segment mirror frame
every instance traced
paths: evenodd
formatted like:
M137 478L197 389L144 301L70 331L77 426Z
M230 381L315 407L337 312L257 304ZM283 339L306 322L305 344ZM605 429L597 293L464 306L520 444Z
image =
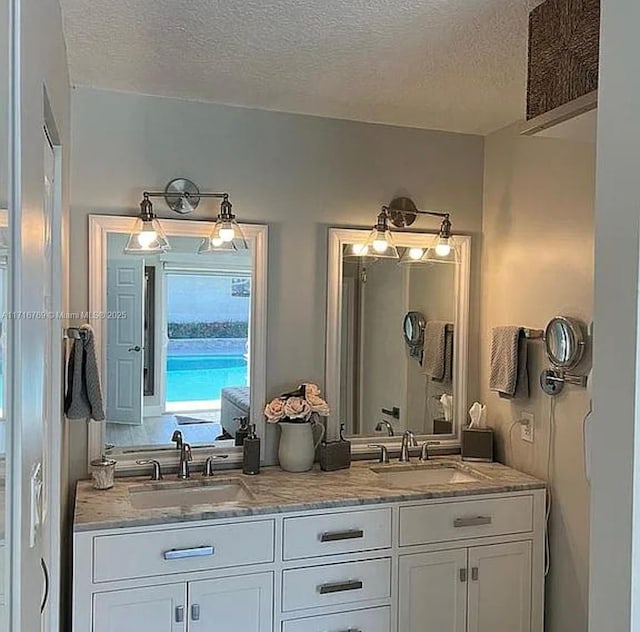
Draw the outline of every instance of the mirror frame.
M339 400L340 384L341 318L342 300L341 283L343 271L343 250L345 244L366 241L370 231L359 229L329 228L328 236L327 305L326 320L325 393L331 412L327 428L328 441L339 439L341 413ZM469 344L471 236L455 234L454 238L460 254L460 261L457 265L455 305L456 335L454 339L454 383L457 387L457 392L454 396L454 433L445 435L417 435L420 440L438 440L442 447L460 447L461 427L466 418L468 409L468 364ZM399 446L400 436L389 437L380 435L365 437L347 437L351 441L353 454L372 452L367 446L373 442ZM393 232L395 246L403 247L424 246L425 236L438 235L433 231L421 232Z
M263 224L240 224L247 241L252 244L254 253L252 259L251 344L250 391L250 423L255 424L258 435L262 437L260 460L264 462L266 441L264 441L265 421L262 413L266 396L267 301L268 226ZM109 233L130 233L134 226L137 217L114 216L91 214L89 218L88 244L89 248L89 324L94 328L96 353L101 377L106 375L106 354L102 354L106 336L106 320L96 317L102 312L106 312L106 268L107 238ZM153 458L158 460L162 466L173 467L177 465L176 451L162 448L154 451L147 449L143 452L134 450L124 455L118 455L117 471L139 471L147 466L138 466L135 461L142 458ZM169 237L207 237L216 222L189 219L160 219L164 230ZM92 459L98 459L103 451L106 422L91 421L88 425L88 468ZM229 456L224 467L237 466L242 462L242 449L234 446L224 447ZM212 447L193 446L194 464L203 461L211 453Z

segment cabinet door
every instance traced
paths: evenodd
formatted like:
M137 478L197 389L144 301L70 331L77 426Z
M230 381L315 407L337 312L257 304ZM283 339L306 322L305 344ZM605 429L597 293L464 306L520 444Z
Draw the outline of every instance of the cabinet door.
M272 632L273 592L273 573L262 573L242 576L192 582L188 584L189 598L189 632L195 632L265 632Z
M468 599L468 632L531 632L531 615L532 557L531 542L517 542L507 544L478 547L469 550L469 563L470 575Z
M93 632L186 632L186 584L176 584L115 591L95 595L93 609Z
M465 632L466 623L467 575L467 549L401 556L399 564L399 629L403 632Z

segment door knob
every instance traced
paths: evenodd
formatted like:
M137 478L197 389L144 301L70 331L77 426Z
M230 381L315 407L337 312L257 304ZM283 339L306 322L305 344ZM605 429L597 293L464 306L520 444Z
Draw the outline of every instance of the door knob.
M137 345L133 347L131 347L127 350L130 352L139 352L141 351L141 347Z

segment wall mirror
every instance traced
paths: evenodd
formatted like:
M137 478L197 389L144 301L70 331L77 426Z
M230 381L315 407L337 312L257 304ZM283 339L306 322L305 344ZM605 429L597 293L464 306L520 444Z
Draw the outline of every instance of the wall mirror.
M267 226L242 225L248 249L197 254L199 243L212 230L213 223L190 220L160 220L172 248L162 253L124 254L124 249L136 218L89 216L90 285L90 323L94 329L102 382L106 422L90 422L89 459L96 458L103 450L118 461L119 468L133 468L136 460L153 458L174 466L176 461L174 436L177 431L193 449L194 457L202 457L218 446L231 453L228 463L237 462L241 450L233 445L239 418L247 417L263 433L262 409L265 399Z
M552 319L547 326L545 332L545 347L547 356L552 365L558 369L570 370L577 366L582 359L584 353L585 341L582 325L576 320L563 316L559 316Z
M410 430L423 440L433 438L443 443L456 442L467 411L467 367L469 316L470 237L455 236L459 262L402 264L396 259L373 259L353 255L367 238L368 231L345 229L329 229L326 391L332 412L330 434L336 436L340 422L356 448L364 449L374 438L376 442L398 442L404 430ZM426 248L433 244L434 235L430 233L394 233L394 241L399 250ZM442 397L448 397L452 412L446 415Z

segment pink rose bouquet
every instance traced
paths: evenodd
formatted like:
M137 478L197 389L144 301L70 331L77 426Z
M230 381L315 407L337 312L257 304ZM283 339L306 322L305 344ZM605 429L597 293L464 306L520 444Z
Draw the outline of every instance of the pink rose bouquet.
M328 404L321 396L321 389L314 383L302 383L295 391L283 394L270 401L266 406L264 412L267 421L271 423L277 423L282 421L302 423L311 421L313 415L326 417L331 413Z

